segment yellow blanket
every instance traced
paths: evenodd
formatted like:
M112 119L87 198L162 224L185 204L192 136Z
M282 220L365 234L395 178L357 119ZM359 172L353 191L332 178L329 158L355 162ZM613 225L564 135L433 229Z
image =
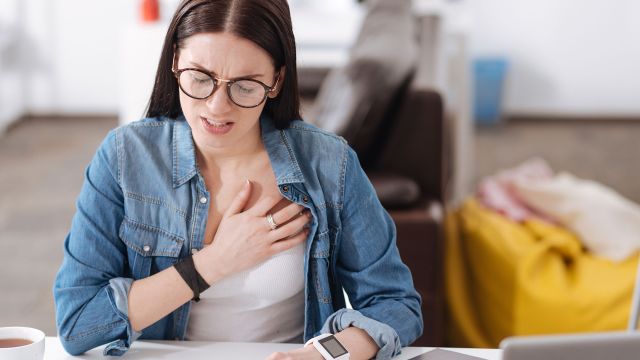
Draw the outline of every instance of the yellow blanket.
M619 330L625 329L628 319L637 263L635 256L618 263L595 257L584 251L578 238L565 229L534 220L519 224L483 207L476 200L467 200L462 207L447 217L447 237L445 251L445 280L448 310L447 334L450 346L495 348L504 337L514 335Z

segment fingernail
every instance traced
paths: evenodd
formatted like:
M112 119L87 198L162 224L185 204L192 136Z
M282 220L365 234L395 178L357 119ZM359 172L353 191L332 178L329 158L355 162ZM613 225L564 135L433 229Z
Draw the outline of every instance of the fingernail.
M250 184L250 180L248 179L245 180L245 186L244 184L245 188L249 186Z

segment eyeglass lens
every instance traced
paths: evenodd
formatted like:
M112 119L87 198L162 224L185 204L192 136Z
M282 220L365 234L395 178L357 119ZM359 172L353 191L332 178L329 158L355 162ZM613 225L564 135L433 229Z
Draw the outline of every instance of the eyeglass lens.
M232 101L240 106L247 107L251 107L259 105L264 99L267 91L261 84L255 81L247 79L237 80L231 83L228 93ZM208 74L195 70L185 70L180 75L179 80L180 86L185 93L190 96L199 99L204 99L210 96L217 85L215 80Z

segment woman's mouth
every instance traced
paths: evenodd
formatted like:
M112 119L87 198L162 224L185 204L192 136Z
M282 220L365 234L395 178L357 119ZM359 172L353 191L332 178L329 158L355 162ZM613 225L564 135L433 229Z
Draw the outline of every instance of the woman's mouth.
M206 131L212 134L217 135L224 135L230 131L234 124L233 122L224 122L218 121L203 117L200 117Z

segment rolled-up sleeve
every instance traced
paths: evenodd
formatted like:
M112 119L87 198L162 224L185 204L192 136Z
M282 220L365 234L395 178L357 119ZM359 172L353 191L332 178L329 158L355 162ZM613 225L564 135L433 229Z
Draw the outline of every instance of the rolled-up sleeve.
M328 318L322 330L334 333L350 326L354 326L366 331L380 348L376 359L388 359L400 353L401 347L407 346L421 335L423 330L423 321L421 311L421 299L414 287L410 270L401 260L396 243L396 230L393 221L379 201L374 189L360 165L355 152L348 147L344 174L343 205L341 216L341 235L338 242L338 256L336 266L337 275L348 296L354 310L341 309Z
M362 315L359 311L351 309L341 309L330 316L326 321L320 333L337 333L351 326L364 330L375 342L379 348L376 359L389 359L399 353L402 346L396 331L388 325Z
M66 351L73 355L77 355L98 346L109 343L105 350L105 355L122 355L140 334L134 331L128 319L128 293L133 280L125 277L127 256L126 249L117 234L124 215L124 207L122 191L119 184L118 151L117 133L115 129L108 135L100 146L85 173L85 179L76 205L77 209L72 222L71 229L64 242L64 259L56 277L53 290L56 310L56 322L60 340Z

